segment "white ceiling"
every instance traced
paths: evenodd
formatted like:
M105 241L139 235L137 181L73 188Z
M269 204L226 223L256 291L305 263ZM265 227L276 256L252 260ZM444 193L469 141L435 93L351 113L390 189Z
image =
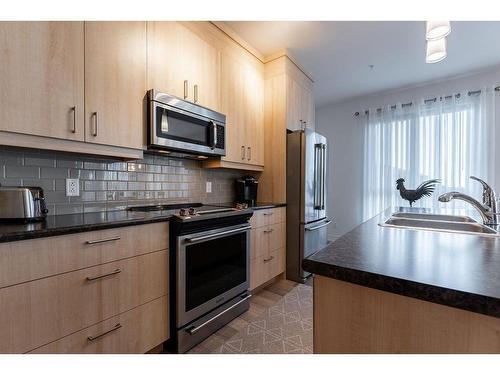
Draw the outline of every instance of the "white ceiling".
M343 21L320 22L284 21L232 21L226 23L249 43L267 57L285 47L306 70L311 73L315 81L316 106L320 106L327 103L376 92L403 87L475 71L491 66L500 64L500 22L451 22L452 31L448 38L448 57L440 63L432 64L425 64L425 22L409 21L373 21L369 22ZM374 65L373 70L368 65Z

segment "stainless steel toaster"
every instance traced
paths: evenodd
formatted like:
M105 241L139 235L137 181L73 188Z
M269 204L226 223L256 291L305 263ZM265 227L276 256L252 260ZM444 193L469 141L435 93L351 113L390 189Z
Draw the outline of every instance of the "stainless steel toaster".
M27 221L44 220L49 210L46 207L43 189L39 187L0 187L0 220L23 220Z

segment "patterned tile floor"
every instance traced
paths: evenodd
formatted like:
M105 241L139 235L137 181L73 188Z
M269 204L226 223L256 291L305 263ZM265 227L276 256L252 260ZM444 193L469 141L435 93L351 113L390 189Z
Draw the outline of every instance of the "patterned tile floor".
M245 313L192 349L189 353L195 354L210 353L236 354L251 353L287 354L312 353L313 349L312 329L313 325L313 309L312 286L308 285L297 284L286 280L280 280L262 290L252 297L250 310Z

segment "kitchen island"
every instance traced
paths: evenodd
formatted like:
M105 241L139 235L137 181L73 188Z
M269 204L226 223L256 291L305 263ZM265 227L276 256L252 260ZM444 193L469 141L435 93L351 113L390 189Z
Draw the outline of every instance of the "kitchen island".
M360 225L324 249L303 261L304 269L314 274L314 353L500 353L500 237L479 235L383 227L379 225L396 209L390 209Z

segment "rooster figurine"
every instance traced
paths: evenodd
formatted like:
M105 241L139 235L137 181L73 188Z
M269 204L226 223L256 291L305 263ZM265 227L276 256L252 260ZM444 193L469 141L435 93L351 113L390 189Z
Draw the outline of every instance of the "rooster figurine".
M396 187L400 192L401 197L406 200L410 201L410 208L414 202L420 199L425 196L431 196L436 186L440 181L439 179L434 179L426 181L421 184L414 190L409 190L405 188L404 184L405 180L403 178L399 178L396 182Z

